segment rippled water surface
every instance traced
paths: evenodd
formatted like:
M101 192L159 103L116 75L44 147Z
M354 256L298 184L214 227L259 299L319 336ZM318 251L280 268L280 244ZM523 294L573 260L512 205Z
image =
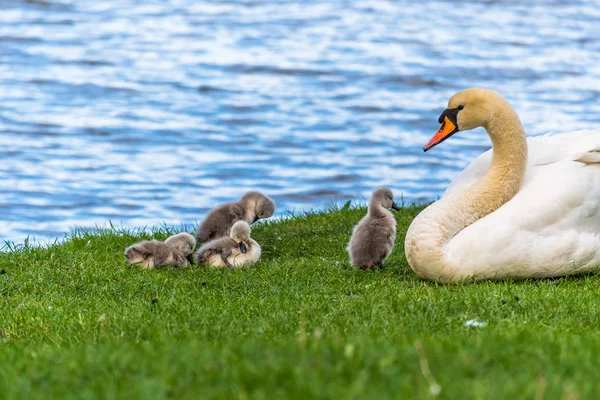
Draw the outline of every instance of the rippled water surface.
M201 219L214 204L236 198L250 188L261 189L277 200L279 216L286 210L304 210L346 200L367 198L374 187L385 184L406 199L422 201L439 197L450 180L478 154L490 146L483 130L461 133L430 152L423 154L422 147L437 127L437 118L451 95L467 86L495 87L514 104L529 135L598 127L600 120L600 4L595 1L460 1L196 1L2 0L0 4L0 239L20 241L30 234L40 241L52 240L77 226L103 226L109 222L127 227L192 224Z

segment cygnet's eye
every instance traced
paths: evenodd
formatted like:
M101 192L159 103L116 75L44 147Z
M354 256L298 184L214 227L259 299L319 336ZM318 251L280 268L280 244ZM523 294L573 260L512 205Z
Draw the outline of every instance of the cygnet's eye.
M460 104L462 105L460 105L456 108L459 110L463 110L464 109L464 105Z

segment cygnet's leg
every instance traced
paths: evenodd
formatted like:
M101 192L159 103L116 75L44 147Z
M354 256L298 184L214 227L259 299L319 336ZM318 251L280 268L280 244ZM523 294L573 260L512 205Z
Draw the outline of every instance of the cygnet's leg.
M379 261L377 265L378 268L382 270L385 270L386 268L383 263L383 261Z
M227 259L230 254L231 256L232 250L233 249L229 249L221 252L221 258L226 265L229 269L234 269L234 267Z

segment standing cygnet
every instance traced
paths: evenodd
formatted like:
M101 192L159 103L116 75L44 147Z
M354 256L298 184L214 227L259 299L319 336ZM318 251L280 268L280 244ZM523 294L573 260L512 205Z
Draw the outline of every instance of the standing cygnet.
M387 188L378 188L373 193L370 201L367 215L361 219L354 229L347 250L350 256L351 265L359 267L362 269L372 269L376 267L383 268L383 262L390 254L393 248L396 234L396 222L394 217L388 209L391 208L397 210L401 209L394 203L392 191Z
M196 243L195 238L188 233L180 233L170 237L163 242L157 240L145 241L135 244L127 248L124 253L129 265L137 265L144 269L154 269L163 266L169 265L179 267L183 267L193 263L192 253Z
M257 242L249 237L251 230L249 224L244 221L238 221L232 226L230 237L223 237L215 239L200 247L195 257L198 264L203 265L220 268L225 266L231 269L254 263L259 260L261 253L261 248Z
M229 236L232 225L237 221L241 220L251 224L255 222L259 219L268 218L274 214L275 208L275 204L273 200L259 192L255 191L249 191L237 202L233 202L222 204L210 212L206 218L200 225L196 233L196 237L200 243L204 243L220 237Z

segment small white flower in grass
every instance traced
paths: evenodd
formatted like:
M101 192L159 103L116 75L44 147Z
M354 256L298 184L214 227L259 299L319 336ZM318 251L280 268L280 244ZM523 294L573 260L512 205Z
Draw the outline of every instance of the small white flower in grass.
M468 320L465 322L465 326L469 327L473 327L482 328L486 326L487 324L488 323L484 321L480 321L477 319L470 319L472 320Z

